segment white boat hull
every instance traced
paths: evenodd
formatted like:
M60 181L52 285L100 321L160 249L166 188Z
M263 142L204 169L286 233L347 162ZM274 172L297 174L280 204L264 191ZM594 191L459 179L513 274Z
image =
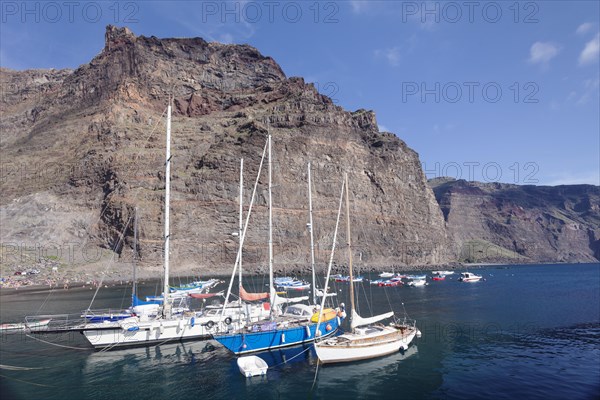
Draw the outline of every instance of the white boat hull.
M82 332L91 345L96 349L129 347L196 339L208 339L213 333L226 332L230 329L238 328L237 322L226 323L202 318L181 316L180 318L173 318L168 320L156 319L144 322L135 317L118 322L89 324L83 328Z
M345 335L351 339L348 343L338 343L334 345L328 345L329 340L315 345L315 349L320 363L334 363L347 362L370 359L394 353L401 349L406 350L414 338L417 331L413 328L410 332L404 335L398 335L389 339L382 339L378 341L377 338L353 334ZM336 343L338 338L332 338L330 343Z

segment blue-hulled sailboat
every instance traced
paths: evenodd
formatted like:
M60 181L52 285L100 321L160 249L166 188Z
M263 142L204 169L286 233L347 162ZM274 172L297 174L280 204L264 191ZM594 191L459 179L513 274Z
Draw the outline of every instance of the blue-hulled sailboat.
M269 227L269 292L262 294L252 294L246 293L240 281L240 298L247 300L268 298L270 302L264 304L270 308L270 315L268 319L247 324L240 329L225 334L214 334L213 338L237 355L292 346L314 341L318 337L331 336L338 328L344 313L341 309L328 309L321 313L315 305L294 304L287 306L283 312L283 304L292 300L279 298L275 290L273 271L272 203L272 173L271 150L271 136L269 135L267 140L268 154L268 173L269 177L268 192ZM254 199L253 193L246 222L240 241L243 243L248 225L248 219ZM235 274L241 255L242 246L240 246L233 273ZM231 289L231 284L226 297L227 302Z

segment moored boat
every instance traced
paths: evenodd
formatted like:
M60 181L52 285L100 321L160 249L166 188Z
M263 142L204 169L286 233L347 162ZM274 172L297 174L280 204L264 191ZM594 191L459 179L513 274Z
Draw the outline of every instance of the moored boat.
M459 278L458 279L459 281L464 282L476 282L481 280L482 278L483 277L470 272L463 272Z
M432 271L432 274L435 275L450 275L454 274L454 271Z
M334 334L337 330L344 315L342 310L324 309L321 318L314 321L315 311L315 306L300 304L289 305L283 312L283 303L308 300L308 297L282 299L276 293L273 275L272 204L272 175L271 136L269 135L267 140L268 156L268 184L269 238L268 242L269 256L269 292L263 293L257 293L247 297L240 284L240 298L244 300L256 297L260 298L269 299L268 303L270 314L268 318L252 323L248 323L241 327L230 332L215 334L213 338L236 355L291 346L313 341L318 337L324 337ZM254 200L254 195L251 200L245 227L241 235L242 244L248 224L248 219ZM241 254L241 250L239 250L233 273L235 274ZM226 296L226 300L231 292L231 282ZM259 176L262 168L262 161L257 175ZM324 303L327 296L323 296Z
M43 319L32 321L28 321L21 323L10 323L0 324L0 331L6 332L17 331L36 331L46 329L51 320L50 318L45 318L47 319Z
M242 374L243 375L248 378L256 376L266 375L268 368L267 363L261 358L257 356L246 356L238 358L237 363L239 369Z
M350 276L351 331L338 336L328 338L315 342L315 350L320 363L330 363L347 362L374 358L393 353L401 349L408 349L409 345L417 334L415 322L409 322L405 320L401 323L395 320L387 326L378 322L394 317L394 311L367 318L362 317L355 311L354 286L352 279L352 246L350 228L350 220L347 175L345 175L346 205L348 252Z

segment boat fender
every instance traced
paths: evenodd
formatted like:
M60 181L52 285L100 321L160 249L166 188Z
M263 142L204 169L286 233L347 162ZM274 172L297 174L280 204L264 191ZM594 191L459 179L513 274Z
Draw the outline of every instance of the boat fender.
M213 328L214 324L214 322L213 321L209 321L205 324L206 326L209 330Z
M284 332L281 336L281 342L284 343L285 343L285 336Z
M310 328L309 326L304 327L306 328L306 334L309 339L311 337L311 333Z
M315 336L318 337L320 337L322 333L321 332L318 328L316 331L316 332Z
M231 317L226 317L224 321L226 325L230 325L232 322L232 321Z
M139 327L137 326L132 326L128 328L127 331L131 332L138 331L139 329Z
M164 333L164 327L162 323L161 323L159 327L159 331L161 335L162 334Z
M329 324L327 324L326 327L326 331L328 332L332 330L332 326Z
M190 326L193 327L194 327L195 323L195 317L192 317L190 320Z

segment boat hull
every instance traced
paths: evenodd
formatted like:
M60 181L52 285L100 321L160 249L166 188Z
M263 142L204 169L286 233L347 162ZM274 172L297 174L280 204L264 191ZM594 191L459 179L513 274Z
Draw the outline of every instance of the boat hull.
M348 362L370 359L383 356L394 353L400 350L406 350L416 335L416 329L412 328L409 332L404 334L397 332L379 337L371 338L361 338L357 336L356 339L344 344L329 345L324 342L314 346L320 363L326 364Z
M266 375L268 368L267 363L262 359L256 356L248 356L244 357L240 357L237 362L239 370L244 376L249 378L255 376Z
M213 333L230 331L237 328L236 322L227 323L195 317L183 317L179 319L161 320L155 320L144 322L140 321L135 318L118 322L108 323L89 324L81 329L84 336L96 350L143 346L179 341L209 339Z
M292 327L232 334L214 335L213 338L233 353L237 355L292 346L314 341L316 335L317 327L317 323L307 323ZM337 317L325 322L321 322L319 326L320 337L326 337L332 335L338 328L341 320ZM257 325L252 325L251 329L261 328Z

